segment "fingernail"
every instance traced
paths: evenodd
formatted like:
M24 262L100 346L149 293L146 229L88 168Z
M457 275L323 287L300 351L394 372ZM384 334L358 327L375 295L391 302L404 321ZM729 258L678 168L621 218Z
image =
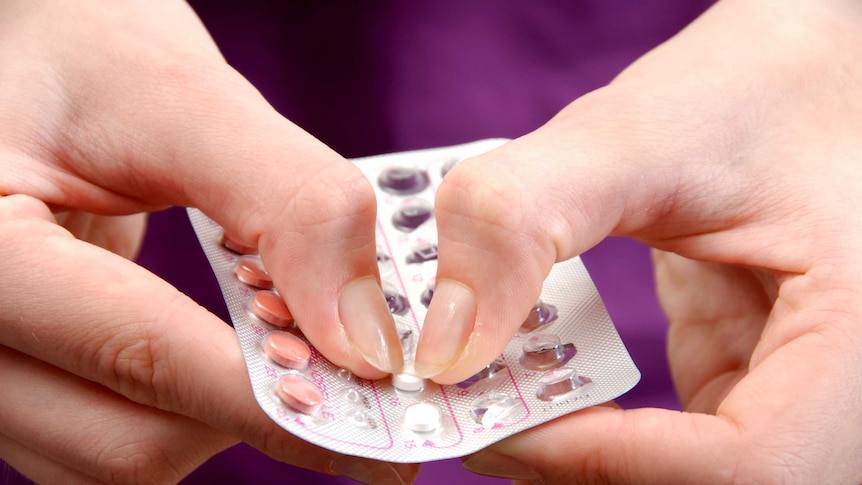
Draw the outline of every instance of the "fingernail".
M418 472L418 466L414 464L395 464L347 456L342 456L330 462L330 469L331 473L347 477L360 483L372 485L407 485L413 482Z
M499 478L514 480L540 480L542 477L538 472L528 465L508 456L489 450L484 450L473 455L464 460L462 464L465 469L476 474Z
M364 359L379 370L389 373L397 372L403 365L403 358L400 343L393 319L381 288L373 277L356 279L343 288L339 301L339 317L349 339Z
M462 284L449 280L438 280L417 346L415 368L417 375L426 378L436 376L451 366L459 356L467 342L475 324L477 305L472 291Z

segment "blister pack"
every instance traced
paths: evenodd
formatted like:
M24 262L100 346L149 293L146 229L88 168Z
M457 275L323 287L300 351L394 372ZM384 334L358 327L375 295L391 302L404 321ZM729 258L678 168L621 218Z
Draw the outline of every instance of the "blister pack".
M198 211L189 209L191 221L222 289L247 365L255 397L264 411L284 429L310 442L341 453L394 462L424 462L467 455L518 432L580 409L609 401L631 389L641 376L619 337L588 274L579 258L556 264L544 284L541 298L503 353L478 374L458 384L443 386L405 373L376 381L361 379L329 362L304 338L253 248L248 247L224 234L219 226ZM448 170L463 159L483 153L506 141L494 139L447 147L369 157L353 160L374 185L378 198L377 244L378 260L384 293L397 326L406 360L410 362L433 291L437 255L434 192Z

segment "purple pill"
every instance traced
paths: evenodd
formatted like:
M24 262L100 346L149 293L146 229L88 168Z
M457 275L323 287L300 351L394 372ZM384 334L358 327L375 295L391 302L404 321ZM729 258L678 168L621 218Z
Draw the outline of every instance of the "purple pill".
M413 194L423 191L429 186L429 177L425 172L417 168L397 166L399 167L390 167L382 171L377 180L380 187L387 192L400 195Z
M546 334L540 334L532 337L523 345L523 353L520 361L523 367L534 370L544 370L553 369L564 365L575 356L577 350L573 343L562 344L556 335Z
M428 201L418 198L412 198L404 201L393 215L391 221L394 227L404 232L411 232L430 219L433 214L433 207Z
M531 332L539 328L544 327L557 320L558 316L558 309L553 305L545 303L539 300L535 305L526 319L520 328L520 333L526 333Z
M387 288L384 291L384 295L390 310L391 314L402 315L406 314L410 307L408 299L404 296L391 289Z
M436 260L438 256L438 249L436 244L425 244L418 246L407 256L406 261L409 264L418 263L422 263L427 261Z
M433 286L429 286L422 292L420 296L420 300L425 307L429 307L432 297L433 299L434 290Z

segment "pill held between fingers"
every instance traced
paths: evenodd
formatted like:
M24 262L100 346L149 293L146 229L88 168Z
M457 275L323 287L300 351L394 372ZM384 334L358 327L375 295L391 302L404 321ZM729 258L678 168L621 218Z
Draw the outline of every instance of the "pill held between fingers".
M271 289L274 287L272 279L263 266L262 262L258 258L251 256L242 256L238 261L235 273L238 279L242 282L257 288L266 289Z
M282 366L293 369L302 370L306 368L311 354L310 349L306 343L294 335L283 331L274 331L268 335L263 344L263 349L265 354L276 363Z
M284 327L290 326L294 320L289 310L280 295L273 291L265 290L256 293L252 303L252 311L261 319L273 325Z
M392 385L398 390L408 392L417 392L422 390L425 384L425 380L412 374L406 373L400 373L392 375Z
M307 414L315 414L323 402L323 395L319 388L313 383L301 375L289 374L284 376L278 381L277 388L277 393L279 397L285 404L302 413Z

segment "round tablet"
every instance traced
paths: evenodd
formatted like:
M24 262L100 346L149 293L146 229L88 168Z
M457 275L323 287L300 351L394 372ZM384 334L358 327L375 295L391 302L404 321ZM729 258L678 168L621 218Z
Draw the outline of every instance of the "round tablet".
M390 167L382 171L377 180L379 185L384 191L401 195L418 193L424 190L429 185L429 178L425 172L415 167L407 167L398 166L394 167Z
M256 247L246 244L228 233L224 233L221 240L222 245L226 248L236 253L248 255L255 254L258 252Z
M520 333L526 333L531 332L539 328L550 324L557 320L558 316L558 311L555 306L542 302L540 299L534 306L530 313L520 327Z
M417 245L406 258L406 262L409 264L422 263L427 261L436 260L438 257L438 247L436 244L428 243Z
M425 383L424 379L409 373L392 374L392 385L398 390L408 392L416 392L421 391L424 387Z
M275 291L264 290L256 292L252 305L252 310L254 314L266 322L276 326L285 327L290 326L294 320L290 312L282 298Z
M406 427L412 431L422 433L427 433L437 430L442 424L442 414L439 408L433 404L424 402L411 405L405 410L404 423Z
M523 353L521 357L520 362L525 368L535 370L546 370L562 366L572 359L576 353L576 349L574 344L568 343L564 345L556 335L548 334L540 334L530 337L523 346Z
M278 382L276 390L279 397L284 403L297 411L307 414L314 414L319 409L323 402L323 396L321 391L316 385L306 378L297 374L289 374L282 377Z
M241 256L238 261L235 271L238 280L254 287L264 289L272 289L274 286L271 278L263 266L262 262L259 258L252 256Z
M420 198L412 198L403 202L393 215L391 221L395 228L404 232L411 232L430 219L433 214L433 208L430 202Z
M299 370L303 370L307 367L311 352L307 344L299 338L290 333L282 331L274 331L268 335L263 344L263 351L274 362L284 367Z
M385 286L384 291L384 296L387 302L390 312L397 315L405 315L410 307L408 299L391 288Z
M434 289L433 285L429 285L423 291L420 296L420 301L425 307L429 307L434 293Z

